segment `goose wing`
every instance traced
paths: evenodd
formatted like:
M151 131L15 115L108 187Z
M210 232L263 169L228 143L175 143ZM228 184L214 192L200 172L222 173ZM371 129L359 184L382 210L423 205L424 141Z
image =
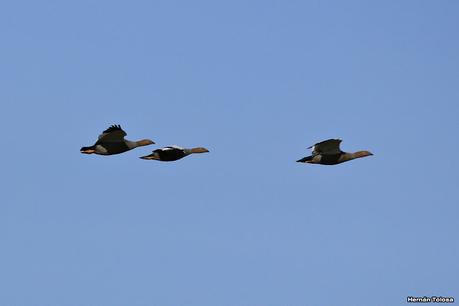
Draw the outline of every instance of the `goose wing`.
M308 149L312 149L313 150L312 155L325 154L325 155L330 154L339 154L342 152L340 148L340 143L343 141L340 139L329 139L315 144L314 145L309 147Z
M183 151L184 149L184 148L174 145L170 146L168 146L154 150L153 152L160 152L171 151L178 150Z
M124 140L124 136L127 136L126 132L122 129L120 125L112 125L107 129L98 137L98 141L105 142L119 142Z

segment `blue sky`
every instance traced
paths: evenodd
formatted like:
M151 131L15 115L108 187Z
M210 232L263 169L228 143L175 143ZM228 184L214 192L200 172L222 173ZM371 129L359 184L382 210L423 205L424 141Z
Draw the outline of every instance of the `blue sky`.
M459 40L459 2L453 1L179 1L11 1L0 4L0 58L2 153L0 224L0 304L21 306L142 305L405 305L407 295L438 295L459 297L458 193L459 163L454 152L459 151ZM79 154L79 147L93 144L100 132L112 124L121 124L132 140L151 138L158 144L110 157ZM344 151L371 150L375 156L332 167L294 163L309 153L306 148L319 140L341 137ZM167 164L137 159L155 148L171 144L207 147L211 152Z

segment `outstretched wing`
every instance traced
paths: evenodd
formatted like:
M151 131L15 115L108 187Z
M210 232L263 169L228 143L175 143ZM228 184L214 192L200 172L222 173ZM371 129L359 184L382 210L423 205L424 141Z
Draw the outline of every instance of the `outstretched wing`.
M171 145L169 146L164 147L170 149L184 150L184 148L176 145Z
M330 139L317 143L307 149L313 149L312 155L325 154L323 155L334 154L338 154L342 153L342 152L340 148L340 143L343 141L340 139Z
M168 146L154 150L153 152L158 152L175 151L181 151L185 150L181 147L174 145L170 146Z
M98 137L98 141L107 142L116 142L123 141L125 135L126 137L126 132L122 129L120 125L112 125L107 129Z

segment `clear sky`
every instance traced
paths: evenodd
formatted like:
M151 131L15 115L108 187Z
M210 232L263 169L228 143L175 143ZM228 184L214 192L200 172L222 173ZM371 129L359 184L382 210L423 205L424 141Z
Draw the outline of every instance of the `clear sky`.
M0 6L1 161L0 250L0 306L160 306L405 305L407 296L441 295L459 298L459 165L457 153L459 149L459 2L451 0L319 1L88 1L17 1L4 1ZM82 155L79 147L93 144L99 133L112 124L121 124L131 140L150 138L158 144L114 156ZM343 151L370 150L376 155L333 167L295 163L309 153L306 147L323 139L340 137ZM188 157L173 164L138 159L157 147L171 144L208 147L210 153Z

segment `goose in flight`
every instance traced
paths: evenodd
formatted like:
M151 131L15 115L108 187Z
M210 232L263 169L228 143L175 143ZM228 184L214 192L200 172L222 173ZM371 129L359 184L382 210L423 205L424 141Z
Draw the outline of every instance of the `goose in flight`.
M122 153L130 150L140 146L146 146L155 143L151 140L147 139L136 141L130 141L123 138L127 135L120 125L112 125L107 129L99 136L97 141L94 145L87 147L83 147L80 149L80 153L89 154L110 155Z
M324 141L317 143L307 149L312 149L312 155L301 159L296 161L298 162L316 164L329 165L333 165L338 164L355 159L373 155L370 151L358 151L354 153L349 153L341 151L340 147L341 139L329 139Z
M192 148L188 149L173 145L174 146L168 146L158 149L154 150L150 155L139 157L142 159L150 160L169 161L175 161L194 153L205 153L210 151L206 148L200 147Z

